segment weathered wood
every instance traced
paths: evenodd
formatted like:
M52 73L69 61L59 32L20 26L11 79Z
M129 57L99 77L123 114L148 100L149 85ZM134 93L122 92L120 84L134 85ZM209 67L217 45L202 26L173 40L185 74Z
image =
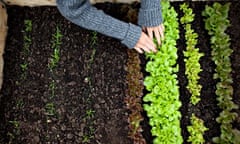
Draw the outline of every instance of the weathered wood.
M27 6L31 7L42 6L56 6L56 0L1 0L3 1L7 4L10 5ZM91 0L89 1L93 4L98 3L110 2L115 3L128 3L139 2L142 0ZM191 0L194 1L213 1L211 0ZM168 0L171 1L188 1L186 0ZM220 1L225 1L223 0L217 0Z
M3 3L0 2L0 88L1 90L3 79L3 71L4 61L3 57L6 40L7 30L8 29L7 24L7 14L6 9Z
M32 7L39 6L56 6L56 0L3 0L6 4L11 5L26 6ZM138 0L90 0L92 4L104 2L123 3L131 3L136 1L140 1Z

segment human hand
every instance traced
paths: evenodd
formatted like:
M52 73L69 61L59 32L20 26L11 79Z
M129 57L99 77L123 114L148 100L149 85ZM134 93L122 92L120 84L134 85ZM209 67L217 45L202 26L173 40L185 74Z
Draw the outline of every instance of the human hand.
M153 27L143 27L143 31L147 33L149 37L153 40L154 35L155 37L156 38L159 45L161 44L161 39L164 39L164 26L162 23L161 25Z
M156 46L155 45L151 38L146 34L143 32L142 33L139 40L134 48L136 50L140 53L147 52L157 52Z

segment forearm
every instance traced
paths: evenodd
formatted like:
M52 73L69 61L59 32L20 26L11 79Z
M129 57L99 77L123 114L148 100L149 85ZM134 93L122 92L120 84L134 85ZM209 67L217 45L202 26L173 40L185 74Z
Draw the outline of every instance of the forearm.
M161 10L161 3L160 5L161 0L141 0L141 7L139 12L138 23L141 26L151 27L160 25L163 22Z
M62 14L64 16L71 21L76 24L82 27L87 29L96 31L105 35L118 39L129 48L133 48L139 39L141 34L141 28L132 24L125 23L105 14L102 10L98 10L90 4L89 0L57 0L57 5L59 10Z

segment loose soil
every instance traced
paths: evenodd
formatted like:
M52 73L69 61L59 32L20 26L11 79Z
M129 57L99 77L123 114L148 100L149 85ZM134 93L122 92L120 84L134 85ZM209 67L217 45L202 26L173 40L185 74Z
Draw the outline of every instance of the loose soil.
M31 144L42 143L80 143L103 144L132 144L133 142L128 136L129 129L127 120L129 112L126 108L124 101L126 95L125 91L128 87L126 80L127 48L122 45L119 41L97 33L96 43L93 45L93 32L81 28L66 20L58 11L55 7L40 7L36 8L18 7L8 7L9 21L8 19L9 30L7 40L7 45L5 51L4 83L0 95L0 143ZM199 41L198 46L205 55L200 62L203 70L200 75L201 77L200 82L203 86L201 94L202 101L196 106L190 105L189 102L190 95L186 89L187 81L184 71L183 52L185 46L183 28L180 26L181 37L178 43L178 53L179 57L178 62L180 70L178 76L181 98L183 105L180 110L182 114L181 124L184 143L187 143L187 138L189 134L186 127L190 124L189 118L192 112L204 120L205 124L209 129L204 136L207 144L210 144L212 137L219 135L219 125L214 121L221 110L217 106L215 91L215 85L217 81L212 79L215 66L211 59L209 37L205 29L201 13L205 6L206 2L195 2L190 4L196 14L196 18L193 27L199 35ZM234 102L240 106L240 41L239 43L240 20L235 16L240 15L240 2L232 2L230 13L230 20L232 25L227 31L231 38L232 43L231 47L234 51L231 57L233 73ZM100 9L102 9L107 13L122 20L136 22L136 14L139 6L138 4L128 5L104 3L95 5ZM52 45L52 34L55 33L56 26L59 26L63 34L62 43L60 50L60 62L53 72L49 72L48 65L53 52ZM31 34L32 42L28 56L23 53L23 38L24 20L32 20L33 24L33 28ZM144 130L143 135L149 144L153 141L150 132L150 128L146 114L142 114L146 117L142 124ZM28 61L28 66L26 79L22 79L22 74L21 65L24 61ZM54 115L47 115L46 104L53 104L55 109ZM56 84L54 97L51 98L52 94L50 85L53 80ZM182 15L179 6L180 2L172 4L181 17ZM233 123L236 128L240 129L240 117ZM146 62L143 55L141 55L143 70ZM240 116L240 109L236 111Z

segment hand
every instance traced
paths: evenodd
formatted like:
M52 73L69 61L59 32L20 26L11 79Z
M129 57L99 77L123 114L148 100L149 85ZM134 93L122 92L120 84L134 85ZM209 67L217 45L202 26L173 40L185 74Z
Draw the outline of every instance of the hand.
M157 52L156 46L155 45L151 38L147 36L147 33L146 35L143 31L139 40L134 48L136 50L140 53L147 52Z
M161 45L161 39L164 39L164 27L162 23L161 25L154 27L143 27L143 31L147 33L149 37L153 40L153 36L155 36L155 38L156 38L159 45Z

